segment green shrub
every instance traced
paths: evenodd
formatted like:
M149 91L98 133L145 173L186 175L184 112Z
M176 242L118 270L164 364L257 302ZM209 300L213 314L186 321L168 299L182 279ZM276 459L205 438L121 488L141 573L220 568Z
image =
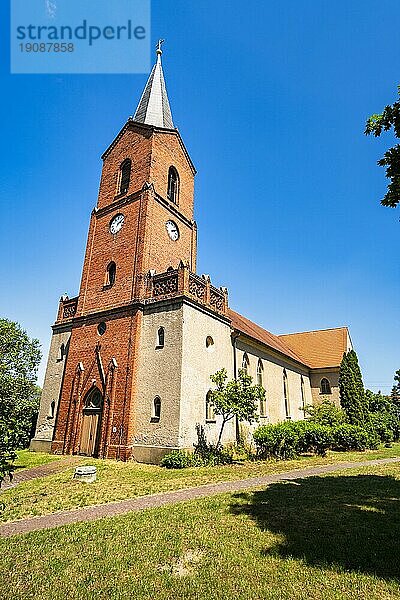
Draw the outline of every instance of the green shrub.
M332 428L328 426L304 420L294 422L286 422L261 426L254 432L253 436L256 444L258 457L265 458L289 459L295 457L301 453L312 453L324 456L333 443Z
M321 456L325 456L327 451L332 445L333 442L332 427L311 422L303 421L299 421L299 433L298 452L310 452Z
M295 424L290 422L281 422L283 423L265 425L257 428L253 434L257 450L258 457L263 458L274 458L284 460L294 458L298 455L299 437L299 431Z
M194 446L194 452L193 459L196 466L212 466L220 464L231 464L233 461L235 452L233 446L225 447L219 445L218 447L213 444L208 443L203 425L197 424L196 426L197 442Z
M169 469L180 469L190 467L211 466L225 464L232 464L234 457L234 446L226 448L220 446L217 450L214 445L208 444L202 430L198 430L199 442L194 447L194 454L183 450L173 450L164 456L160 463L160 465Z
M363 451L369 447L369 437L367 431L360 426L348 424L344 424L333 428L332 432L333 436L333 443L332 447L334 450L343 451L358 450Z
M381 440L379 436L373 427L371 425L366 427L366 430L368 442L368 448L371 449L378 449L381 442Z
M388 413L377 412L373 413L370 413L370 421L372 429L375 431L381 442L386 443L391 443L394 439L394 430L393 432L394 425L392 416Z
M180 469L188 467L193 466L194 461L192 455L182 450L173 450L164 456L161 461L160 465L169 469Z
M321 403L315 406L311 405L306 406L304 410L305 416L307 421L317 423L321 425L332 426L338 426L344 424L346 421L346 415L344 411L336 406L335 403L325 398Z
M371 425L382 442L386 444L399 440L400 434L400 422L396 414L393 412L374 412L370 413L370 421Z

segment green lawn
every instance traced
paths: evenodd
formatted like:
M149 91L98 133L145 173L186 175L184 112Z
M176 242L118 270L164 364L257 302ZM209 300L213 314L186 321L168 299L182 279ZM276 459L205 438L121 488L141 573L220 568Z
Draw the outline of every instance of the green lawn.
M0 540L0 587L4 600L98 600L152 599L156 600L399 600L400 478L397 464L378 467L371 467L297 481L274 483L264 490L242 494L226 494L86 524L78 524Z
M293 469L351 460L355 461L396 456L400 456L400 444L396 444L391 448L383 448L379 450L359 453L341 453L331 452L324 458L310 456L290 461L272 462L246 462L239 464L223 466L170 470L152 465L147 465L130 462L126 463L108 460L83 459L79 464L96 464L99 476L95 483L89 484L78 482L72 479L74 467L67 468L61 472L31 481L21 483L17 487L1 492L1 502L5 508L0 514L0 521L11 521L30 516L36 516L73 508L97 504L165 491L179 489L221 481L233 480L276 473Z
M17 452L18 456L17 460L14 463L17 468L16 473L24 469L36 467L50 463L65 457L59 455L55 455L46 453L36 452L32 452L27 449L25 450L21 450Z

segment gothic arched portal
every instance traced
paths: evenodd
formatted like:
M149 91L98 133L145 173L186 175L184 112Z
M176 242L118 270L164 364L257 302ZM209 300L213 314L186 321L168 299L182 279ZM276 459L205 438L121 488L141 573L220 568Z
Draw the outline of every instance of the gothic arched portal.
M84 401L81 434L79 453L88 456L96 456L98 452L98 448L100 440L101 424L101 418L103 399L101 392L97 387L93 387L87 394Z

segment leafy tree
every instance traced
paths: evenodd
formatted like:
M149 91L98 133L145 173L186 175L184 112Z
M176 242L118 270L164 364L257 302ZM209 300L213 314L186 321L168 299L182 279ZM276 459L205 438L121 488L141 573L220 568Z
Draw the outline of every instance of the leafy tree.
M358 361L357 355L354 350L344 353L341 363L339 374L339 381L340 403L346 414L350 424L363 426L368 420L368 409L367 398L364 389L361 372Z
M37 369L41 356L38 340L29 338L27 334L18 324L6 319L0 319L0 485L6 475L12 476L13 468L12 462L16 457L16 449L27 444L37 415L39 403L39 389L36 385Z
M210 399L213 404L215 414L222 416L222 422L216 446L217 450L220 444L224 428L227 422L236 416L239 420L249 422L250 424L257 420L257 408L260 402L265 396L265 391L263 387L259 385L252 385L252 378L248 375L244 369L240 369L236 380L227 381L227 374L226 369L222 369L209 377L216 386L216 390L212 391Z
M394 384L391 391L391 398L392 402L396 404L400 407L400 369L395 372L394 379Z
M365 393L369 409L369 411L374 413L377 412L390 412L392 404L391 400L389 396L384 395L379 391L375 393L366 388Z
M378 165L386 167L386 177L391 180L387 189L387 193L381 201L381 205L394 208L400 203L400 143L385 151L383 158L378 161ZM400 100L399 100L390 105L386 106L381 114L374 114L367 119L365 133L367 135L373 134L376 138L380 136L383 130L387 131L393 128L396 138L400 138ZM400 85L398 91L400 97Z

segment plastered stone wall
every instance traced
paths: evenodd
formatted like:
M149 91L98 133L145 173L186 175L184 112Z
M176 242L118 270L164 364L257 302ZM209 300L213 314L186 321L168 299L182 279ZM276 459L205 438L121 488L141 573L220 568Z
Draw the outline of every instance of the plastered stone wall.
M149 447L154 446L174 448L180 445L179 433L182 360L182 345L183 313L182 301L166 304L146 307L143 315L138 357L137 386L135 404L134 427L134 442L133 456L140 460L136 447L145 446ZM161 415L159 421L154 420L154 400L157 395L161 400ZM164 348L157 347L157 334L160 327L164 327Z
M306 368L282 357L270 350L257 344L253 344L248 340L239 339L237 343L237 369L242 368L244 354L247 353L249 364L248 373L253 377L253 383L257 383L257 366L260 358L263 362L263 386L266 391L267 417L261 417L257 426L268 423L275 423L286 420L283 381L283 372L286 368L288 385L289 413L292 420L299 420L304 418L302 408L301 377L303 377L304 387L304 404L311 404L312 396L308 371Z
M43 388L41 396L40 407L35 435L31 443L31 448L46 451L50 451L51 442L53 438L56 417L58 409L60 392L63 378L69 343L72 329L63 327L62 329L56 329L52 335ZM60 349L63 344L65 349L65 353L63 356ZM54 402L54 414L52 415L52 402Z
M183 354L180 425L180 446L187 448L192 448L197 439L195 427L197 423L203 425L209 442L216 442L220 428L221 418L216 416L216 423L206 423L206 395L213 385L210 379L210 375L223 368L227 369L228 379L233 379L233 353L230 334L231 330L229 325L218 318L189 305L184 305L183 316ZM234 419L224 427L223 443L235 440L235 428ZM206 349L206 336L211 336L215 343Z
M318 405L325 399L327 399L335 403L337 407L340 407L339 380L339 368L335 369L329 369L325 370L311 371L311 384L313 404ZM332 393L328 395L321 394L321 389L320 387L322 378L327 378L330 384Z

